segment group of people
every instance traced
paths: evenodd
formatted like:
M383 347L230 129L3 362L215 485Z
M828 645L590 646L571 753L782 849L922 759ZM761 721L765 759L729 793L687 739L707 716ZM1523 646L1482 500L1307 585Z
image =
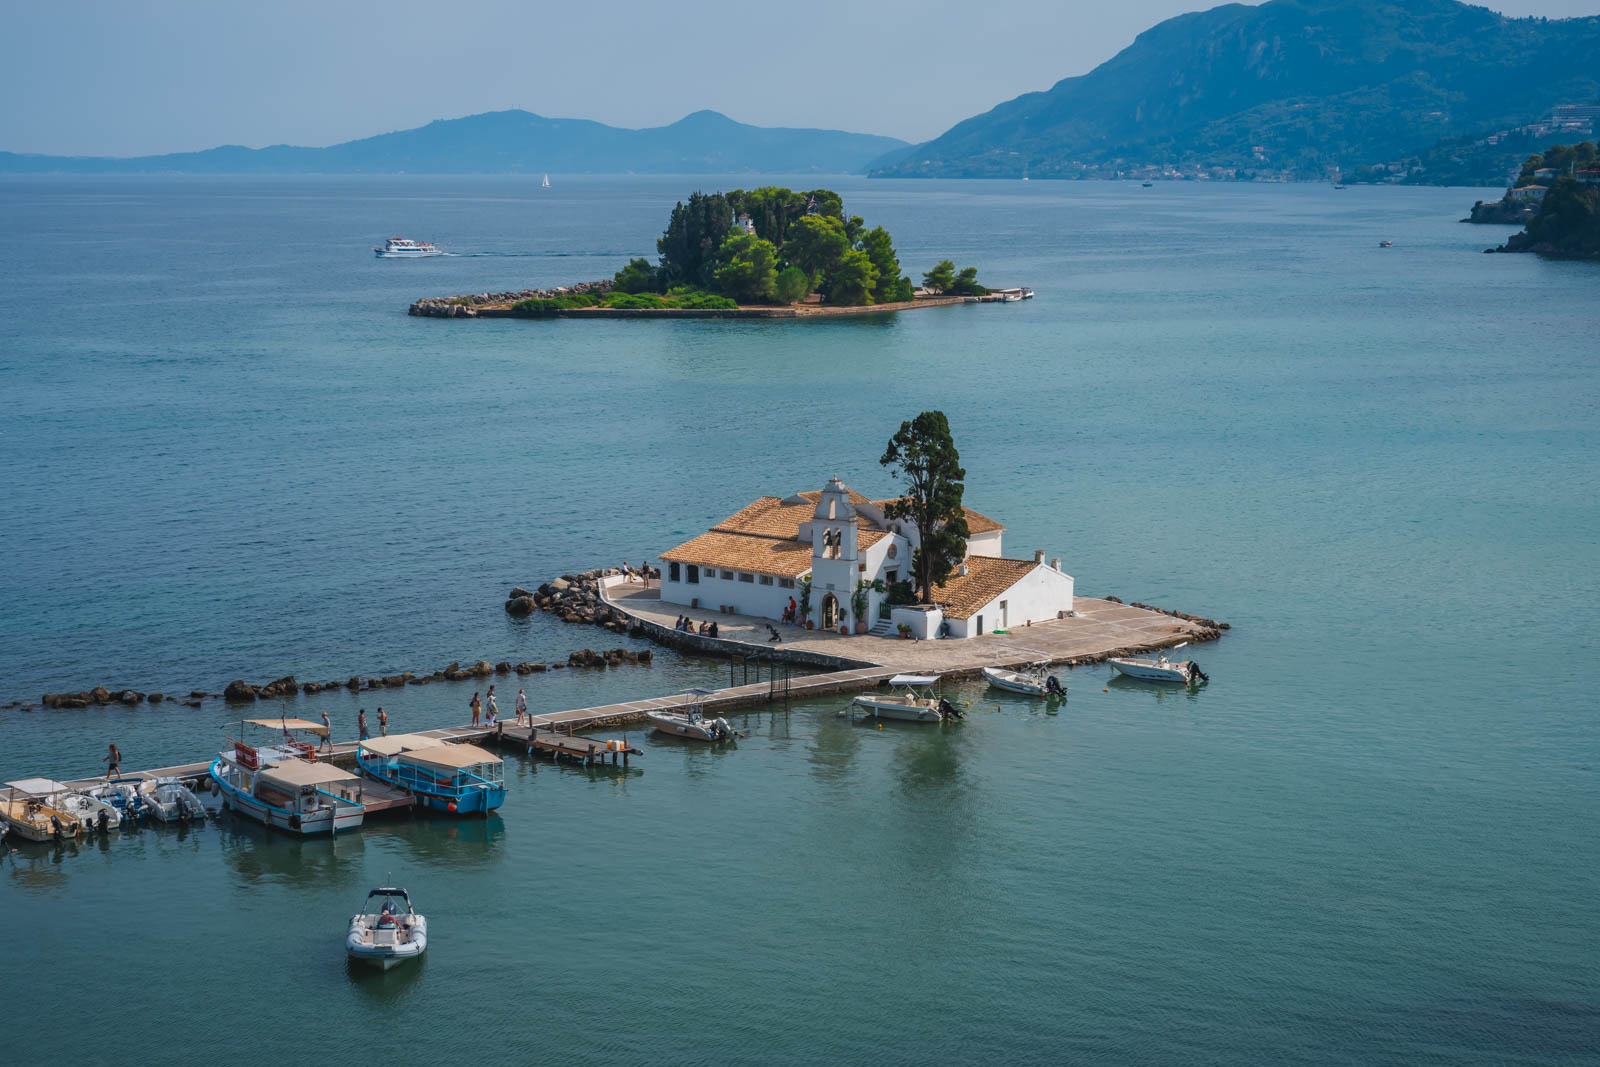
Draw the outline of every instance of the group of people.
M784 623L794 623L798 622L798 607L795 599L790 596L787 606L784 611L780 621Z
M714 621L703 621L696 626L693 620L686 616L679 616L673 627L677 631L692 634L697 634L714 638L718 636L718 624Z
M640 569L634 570L625 559L621 565L621 572L627 582L641 581L647 584L652 575L652 570L647 563L641 563Z
M489 685L485 699L480 699L480 695L475 691L469 705L472 716L471 723L474 727L481 725L492 728L495 724L499 715L494 685ZM515 725L531 725L531 717L529 713L525 689L519 689L515 704Z
M331 723L326 710L320 712L323 736L320 748L325 748L331 752L333 745ZM371 736L367 715L364 708L358 710L357 726L359 741L365 741ZM388 715L380 705L376 710L376 718L380 736L387 736Z

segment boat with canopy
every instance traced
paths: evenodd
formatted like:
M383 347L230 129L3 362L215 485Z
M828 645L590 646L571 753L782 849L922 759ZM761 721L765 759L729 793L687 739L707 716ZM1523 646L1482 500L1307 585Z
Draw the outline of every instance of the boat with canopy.
M876 718L926 722L940 722L961 717L960 711L948 700L927 690L941 681L938 675L898 674L889 679L888 686L901 692L886 695L862 694L855 697L852 702L854 706L865 709L869 717Z
M83 832L82 823L77 817L52 805L48 799L62 788L61 784L50 779L35 778L7 782L7 795L0 803L0 818L12 832L28 840L39 842L77 837Z
M316 761L316 748L297 735L326 736L326 727L298 719L245 720L240 724L275 730L280 734L277 744L256 747L237 740L212 763L209 773L222 795L223 807L273 827L304 835L331 834L360 827L365 816L360 777L329 764Z
M671 735L709 742L724 742L741 735L722 717L707 718L704 713L704 699L716 691L703 688L692 688L684 692L689 700L673 709L652 709L645 712L647 718L657 730Z
M487 814L503 805L506 792L503 761L494 754L470 744L448 744L436 738L410 734L361 740L356 754L359 773L374 780L407 792L423 807L452 814Z

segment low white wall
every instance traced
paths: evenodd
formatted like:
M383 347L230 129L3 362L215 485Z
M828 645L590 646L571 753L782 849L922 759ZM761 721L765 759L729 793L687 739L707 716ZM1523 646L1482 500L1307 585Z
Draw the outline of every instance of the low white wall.
M890 619L896 630L903 623L909 625L914 636L920 639L931 639L936 637L943 621L943 612L936 607L926 608L899 606L891 609Z

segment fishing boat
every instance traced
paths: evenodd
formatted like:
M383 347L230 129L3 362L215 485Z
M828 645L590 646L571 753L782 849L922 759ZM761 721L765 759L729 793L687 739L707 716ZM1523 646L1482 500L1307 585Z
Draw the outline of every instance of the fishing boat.
M119 777L84 788L82 792L89 797L110 805L119 813L121 824L126 828L138 823L148 812L139 789L143 779L131 777Z
M82 824L78 818L51 805L48 800L61 784L51 780L35 778L8 782L7 798L0 800L0 820L20 837L37 842L77 837L82 833Z
M383 246L374 248L373 251L378 258L419 258L445 255L446 253L430 242L417 241L404 238L393 237L386 240Z
M424 916L416 913L404 888L380 887L370 891L361 910L350 919L346 941L347 954L351 959L376 965L386 970L395 965L422 956L427 944L427 922Z
M949 700L926 691L941 680L935 675L899 674L889 679L888 686L901 692L887 695L862 694L853 698L853 705L864 709L869 717L910 721L937 722L961 717L961 713Z
M1115 671L1125 676L1149 681L1174 682L1189 685L1210 680L1195 661L1172 662L1166 654L1162 653L1156 659L1126 658L1112 658L1107 661ZM1174 647L1185 647L1187 642Z
M1047 661L1028 665L1022 672L998 667L984 667L981 672L987 681L997 688L1026 695L1046 697L1065 696L1066 691L1054 674L1049 673Z
M741 735L722 717L707 718L704 713L704 698L712 694L715 690L695 688L684 691L690 700L673 710L653 709L646 712L646 716L657 729L667 734L710 742L724 742Z
M400 735L362 740L356 753L359 773L412 795L420 806L453 814L487 814L503 805L506 793L503 762L498 756L470 744L449 744L423 735Z
M222 796L222 807L272 827L303 835L331 834L360 827L364 818L360 778L333 765L308 761L297 751L281 747L256 748L236 741L232 751L220 753L208 772Z
M1149 181L1145 181L1141 184L1143 188L1153 188L1153 182Z
M140 796L151 815L163 822L183 822L203 820L207 814L203 804L181 780L175 777L162 777L143 781L139 788Z
M1379 247L1384 248L1393 248L1393 240L1380 240Z

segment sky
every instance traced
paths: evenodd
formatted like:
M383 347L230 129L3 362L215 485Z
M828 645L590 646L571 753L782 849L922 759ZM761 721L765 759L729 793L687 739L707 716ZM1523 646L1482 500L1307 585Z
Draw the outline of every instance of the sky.
M919 0L822 0L786 5L708 0L678 5L636 0L478 0L454 4L417 0L289 0L252 4L231 0L0 0L0 150L73 155L144 155L236 144L324 145L469 114L511 108L631 127L664 125L705 107L755 125L822 127L924 140L1005 100L1091 70L1159 20L1213 5L1202 0L1009 0L1002 4ZM1573 17L1600 14L1600 0L1506 0L1492 6L1511 16Z

